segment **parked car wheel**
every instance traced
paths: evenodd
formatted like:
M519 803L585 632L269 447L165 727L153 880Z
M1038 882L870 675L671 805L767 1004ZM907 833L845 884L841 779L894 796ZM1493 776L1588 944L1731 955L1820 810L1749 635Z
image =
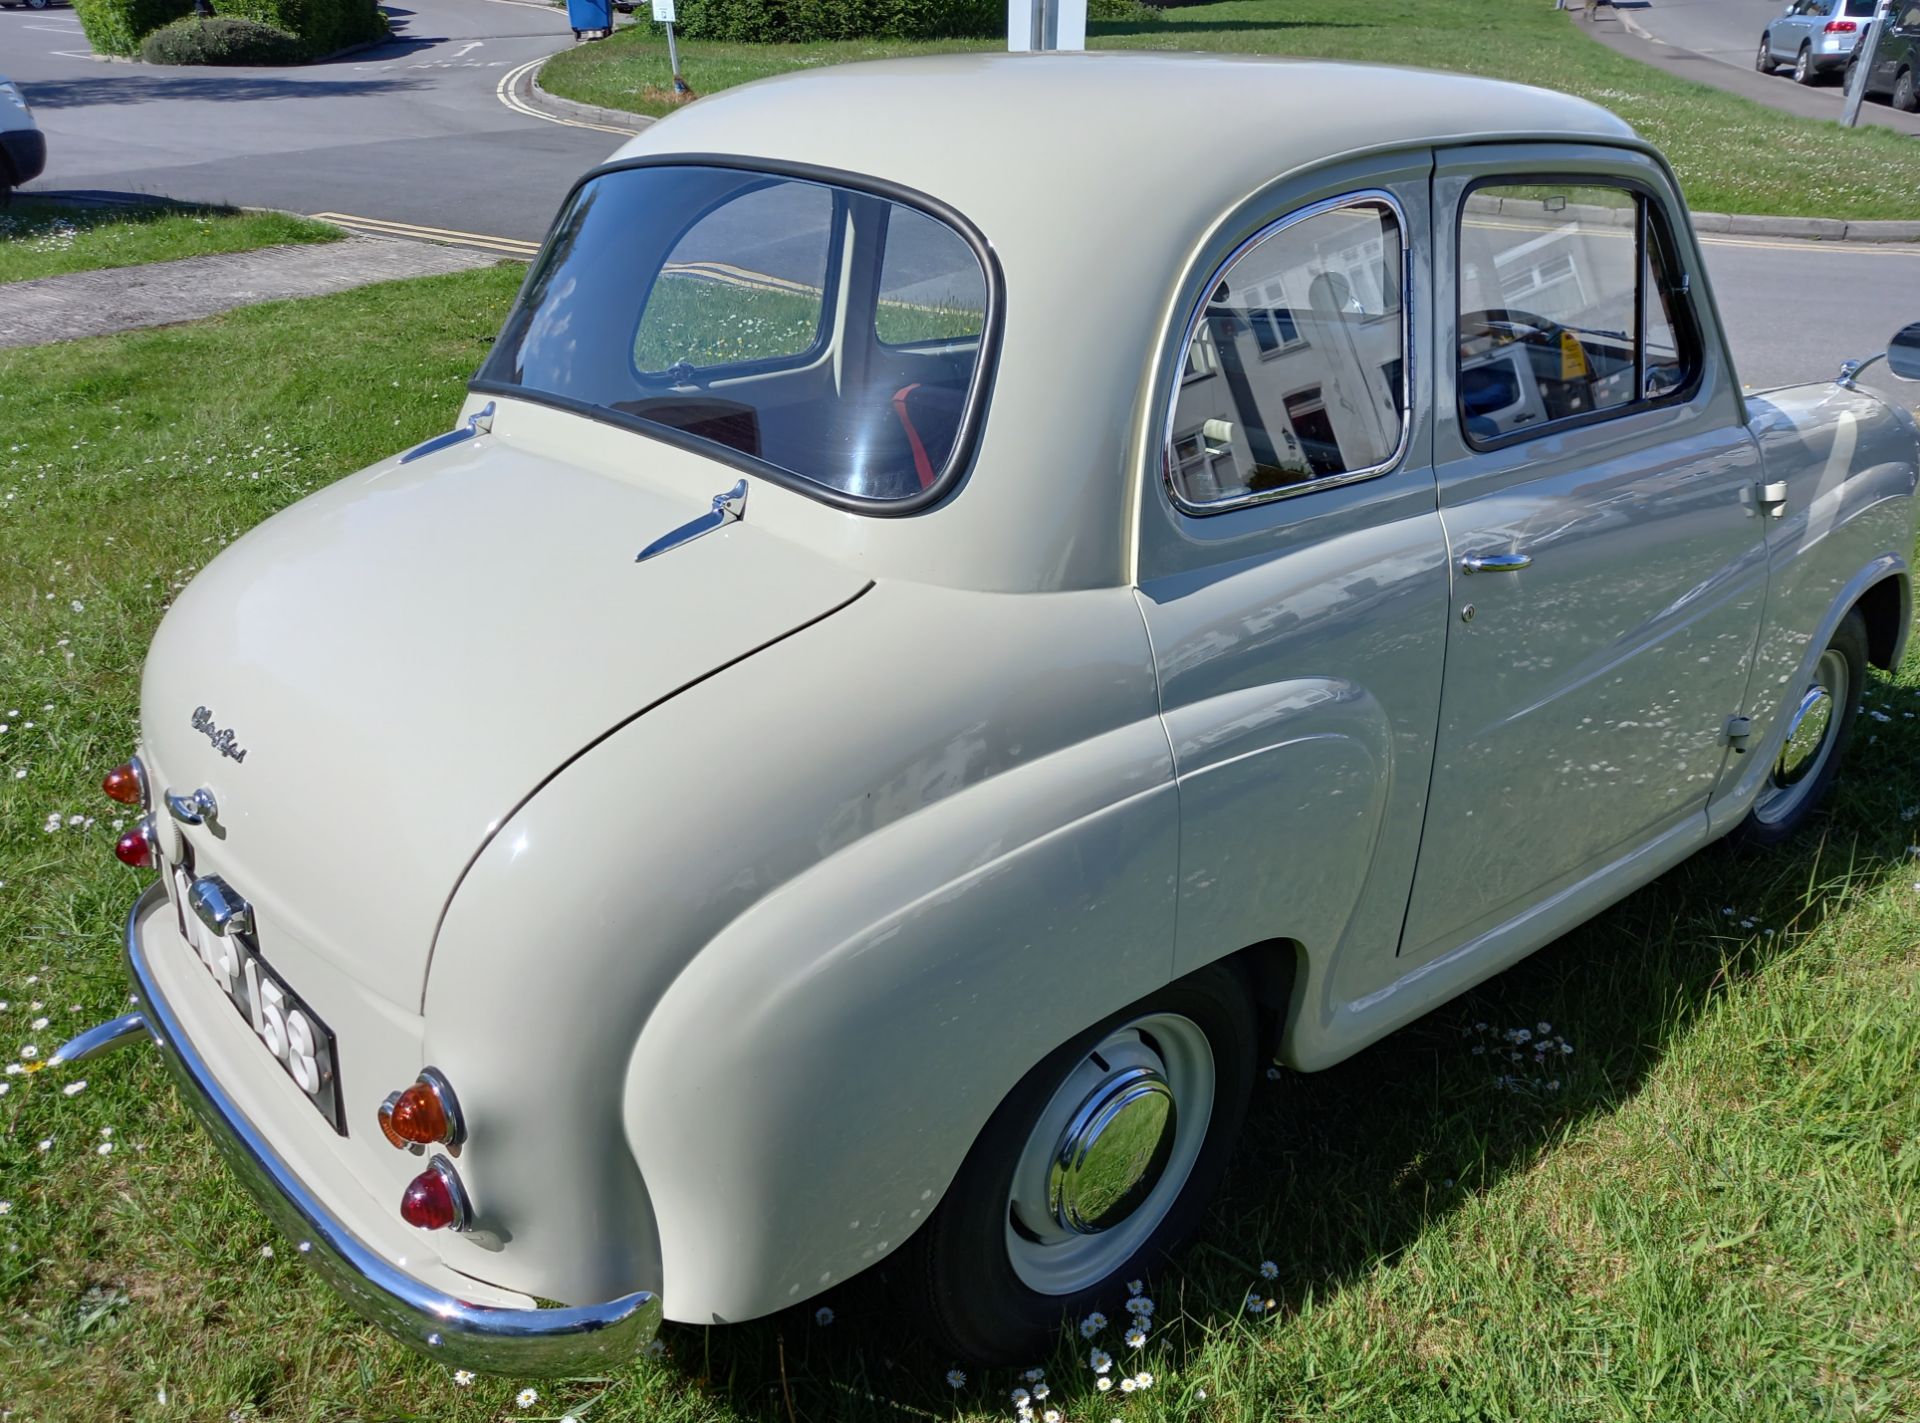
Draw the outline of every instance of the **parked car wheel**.
M51 0L26 0L27 7L34 10L43 10L49 7Z
M1769 35L1763 34L1759 43L1755 64L1757 71L1766 75L1775 74L1777 66L1772 54Z
M1769 846L1786 841L1802 826L1827 793L1836 776L1857 716L1866 675L1869 648L1865 621L1857 609L1844 619L1817 662L1810 682L1788 713L1791 730L1766 782L1738 833L1744 843Z
M1903 112L1914 112L1920 109L1920 92L1916 92L1916 83L1913 71L1909 69L1902 71L1896 80L1892 95L1892 105Z
M899 1279L933 1330L975 1363L1010 1363L1039 1356L1063 1321L1118 1302L1125 1280L1145 1272L1195 1228L1227 1165L1245 1113L1255 1067L1256 1033L1250 988L1241 972L1216 963L1106 1019L1057 1050L1020 1081L976 1140L938 1210L916 1238Z
M1817 77L1813 67L1810 46L1803 44L1796 56L1792 73L1792 77L1796 83L1811 86L1816 82Z

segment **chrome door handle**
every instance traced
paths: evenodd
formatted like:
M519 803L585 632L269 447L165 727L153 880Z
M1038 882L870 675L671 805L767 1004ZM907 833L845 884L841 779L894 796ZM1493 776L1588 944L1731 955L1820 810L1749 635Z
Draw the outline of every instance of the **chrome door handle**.
M1509 572L1518 571L1530 566L1532 559L1528 554L1510 553L1469 557L1462 559L1460 567L1463 574L1468 575L1478 572Z

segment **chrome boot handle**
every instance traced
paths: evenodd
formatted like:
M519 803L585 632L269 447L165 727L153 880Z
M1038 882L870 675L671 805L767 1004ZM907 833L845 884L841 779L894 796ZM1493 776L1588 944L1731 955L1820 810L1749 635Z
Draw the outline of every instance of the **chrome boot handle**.
M1461 562L1461 571L1465 576L1478 572L1515 572L1527 567L1533 562L1529 555L1516 553L1466 557Z

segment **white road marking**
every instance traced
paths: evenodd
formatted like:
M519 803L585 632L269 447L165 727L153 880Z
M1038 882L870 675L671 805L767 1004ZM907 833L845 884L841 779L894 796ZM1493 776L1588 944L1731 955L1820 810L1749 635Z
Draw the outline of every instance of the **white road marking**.
M454 57L456 59L460 58L475 49L483 47L483 41L474 41L467 44L457 51Z
M514 91L522 76L528 75L546 61L544 56L525 63L503 75L496 89L497 98L507 107L517 113L561 125L617 134L624 138L634 136L632 130L549 114L527 104ZM519 3L519 0L499 0L500 3Z

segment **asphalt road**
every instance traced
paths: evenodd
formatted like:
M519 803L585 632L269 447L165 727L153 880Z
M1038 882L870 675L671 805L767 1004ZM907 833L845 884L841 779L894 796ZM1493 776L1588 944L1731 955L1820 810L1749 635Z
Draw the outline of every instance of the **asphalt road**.
M71 10L0 10L0 68L22 84L49 139L49 170L31 189L98 190L341 214L525 242L540 239L571 181L618 146L620 135L547 121L515 111L497 93L504 75L573 41L562 12L520 0L411 0L412 9L390 7L396 41L329 64L278 70L156 68L92 59ZM1920 318L1920 247L1803 243L1756 238L1707 237L1708 267L1743 382L1755 388L1831 377L1842 359L1877 352L1895 327ZM1662 16L1694 14L1741 36L1757 33L1776 0L1656 0ZM1920 388L1894 386L1910 405L1920 399Z
M513 68L574 43L563 11L513 0L406 0L387 9L396 33L393 42L328 63L289 69L211 69L107 63L92 57L71 9L0 10L0 70L19 82L49 140L48 171L26 189L94 190L352 215L538 241L573 179L618 147L620 135L544 121L509 109L495 90Z

